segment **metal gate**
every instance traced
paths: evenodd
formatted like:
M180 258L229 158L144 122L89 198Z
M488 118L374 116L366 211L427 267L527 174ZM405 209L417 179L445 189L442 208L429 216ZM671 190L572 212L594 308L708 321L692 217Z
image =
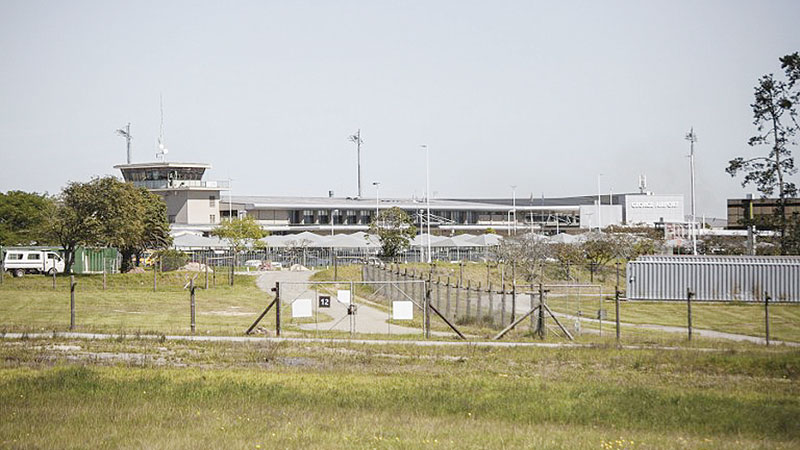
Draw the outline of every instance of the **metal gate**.
M276 312L276 333L329 337L383 335L421 335L424 339L430 336L430 293L426 282L422 280L403 281L376 281L370 282L342 281L299 281L277 282L274 291L277 297L247 332L251 331L274 305Z

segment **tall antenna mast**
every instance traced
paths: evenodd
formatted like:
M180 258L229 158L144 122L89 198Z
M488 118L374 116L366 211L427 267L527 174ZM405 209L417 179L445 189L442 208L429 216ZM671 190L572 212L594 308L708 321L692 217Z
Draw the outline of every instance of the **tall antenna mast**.
M358 129L356 134L350 136L349 139L352 142L356 143L357 147L357 161L358 167L357 171L358 185L358 198L362 197L361 167L361 145L364 141L360 138L360 129Z
M126 139L127 149L127 164L131 164L131 143L132 137L130 133L130 123L128 123L124 129L116 129L116 133Z
M694 145L697 141L697 137L693 130L693 126L685 137L686 140L690 142L690 152L689 159L690 157L691 185L691 214L692 218L691 227L691 233L693 245L693 254L697 256L697 242L696 221L695 198L695 172Z
M166 154L169 152L165 145L164 134L164 124L163 101L163 97L164 96L160 95L160 127L158 141L158 151L156 154L156 159L160 158L163 163L166 159Z

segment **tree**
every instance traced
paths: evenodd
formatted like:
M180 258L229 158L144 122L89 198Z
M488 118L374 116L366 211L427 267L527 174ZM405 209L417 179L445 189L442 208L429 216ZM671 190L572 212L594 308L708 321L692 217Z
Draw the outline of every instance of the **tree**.
M43 245L51 242L46 233L47 214L53 204L53 200L45 194L29 193L21 191L9 191L4 194L0 191L0 246L17 245Z
M230 247L237 253L238 253L248 248L256 246L261 242L258 240L268 235L256 221L252 216L246 216L241 218L236 218L223 222L211 231L211 234L227 241Z
M381 256L386 257L393 257L397 256L408 248L410 240L416 235L417 230L412 220L405 211L397 207L394 207L387 210L381 211L379 215L374 219L370 225L370 233L378 235L381 241Z
M581 247L578 245L570 243L553 243L549 245L552 257L556 259L564 271L564 274L567 279L571 278L569 267L572 265L576 265L581 263L583 259L583 255Z
M52 239L60 244L64 250L65 264L65 273L70 273L74 260L75 249L80 245L86 245L97 237L99 233L99 222L90 204L91 190L88 183L71 182L66 186L48 212L47 232Z
M137 266L144 251L150 249L166 249L172 242L166 209L166 205L162 197L143 188L136 188L140 197L139 201L143 209L142 226L138 235L133 239L128 240L120 249L122 257L122 272L129 270L131 261L135 257Z
M588 233L591 235L586 241L581 244L581 248L585 258L590 264L590 268L592 283L594 280L594 273L599 269L607 264L618 255L617 242L605 233Z
M551 256L551 246L545 238L531 233L525 235L509 237L503 240L498 248L497 253L500 258L507 263L511 263L521 270L528 282L533 281L543 266L547 258Z
M787 198L797 195L797 187L787 178L797 172L790 146L795 144L792 140L798 129L796 104L800 98L800 92L796 89L800 73L800 55L796 52L780 58L785 76L785 80L776 79L773 74L764 75L759 79L754 91L754 102L751 106L757 133L748 140L748 145L752 147L764 145L770 149L767 155L748 158L738 157L730 161L726 170L732 177L744 172L743 187L752 183L765 198L778 191L778 206L774 214L775 227L778 231L782 254L786 253L787 248L786 235L787 228L786 203Z
M71 182L64 188L48 215L48 231L51 237L63 247L65 254L65 272L69 274L74 260L74 253L77 247L83 245L111 246L119 249L123 257L121 270L125 271L129 266L132 255L147 248L163 248L171 241L166 216L166 206L160 197L134 185L122 182L113 177L95 178L88 182Z

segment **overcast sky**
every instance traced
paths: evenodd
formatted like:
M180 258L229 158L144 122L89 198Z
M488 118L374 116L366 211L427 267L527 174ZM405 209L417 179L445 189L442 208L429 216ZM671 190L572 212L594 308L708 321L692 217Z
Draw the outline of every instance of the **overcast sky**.
M381 181L381 197L422 195L425 188L425 155L419 144L430 146L431 190L439 197L508 197L516 184L518 198L596 194L598 173L602 192L636 191L638 174L646 174L650 191L663 194L686 193L688 214L689 174L687 131L693 126L699 138L696 148L698 214L725 216L725 199L749 193L723 171L731 157L756 153L745 144L753 130L750 106L754 84L761 74L780 71L778 56L800 50L800 1L535 2L531 1L292 1L276 2L0 1L0 189L57 193L65 183L116 172L111 166L125 162L125 142L113 131L131 121L134 162L153 161L159 126L159 95L163 95L168 160L212 163L207 179L233 179L234 195L349 195L356 194L356 151L346 138L360 127L365 143L362 150L364 196L375 197L372 181Z

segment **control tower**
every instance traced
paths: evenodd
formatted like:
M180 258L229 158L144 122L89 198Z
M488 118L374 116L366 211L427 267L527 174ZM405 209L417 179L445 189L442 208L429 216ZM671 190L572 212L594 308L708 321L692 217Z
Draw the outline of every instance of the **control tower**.
M183 225L190 225L199 229L211 228L220 222L220 192L229 188L228 181L206 181L202 179L206 170L211 168L211 164L157 161L157 162L122 164L113 167L121 171L124 181L149 190L162 196L167 206L168 220L170 224Z

